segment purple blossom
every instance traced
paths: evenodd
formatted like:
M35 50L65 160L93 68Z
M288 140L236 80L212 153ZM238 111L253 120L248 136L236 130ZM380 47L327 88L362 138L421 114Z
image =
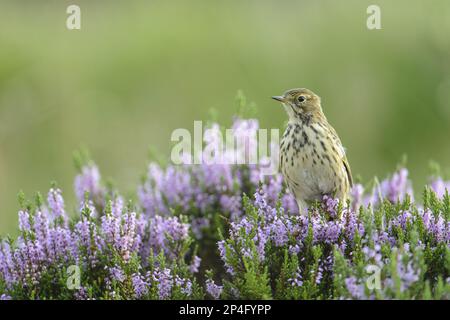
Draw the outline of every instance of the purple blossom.
M13 260L13 253L11 250L10 246L7 242L3 241L4 242L0 242L0 273L1 277L5 280L7 286L10 287L17 279L17 273L15 268L15 264Z
M259 127L259 122L255 119L245 119L235 118L234 122L232 127L233 133L237 140L237 149L237 163L257 163L257 159L253 159L252 156L257 154L258 141L257 138L257 131Z
M159 297L162 300L166 299L170 297L172 288L174 284L174 282L170 269L164 268L166 269L161 270L157 269L153 274L153 278L155 282L156 282L158 287Z
M138 222L136 217L136 213L132 212L130 213L126 213L121 216L107 215L102 217L101 230L105 238L106 242L110 244L122 257L125 262L129 261L133 253L138 251L141 244L141 236L137 232Z
M276 220L272 223L270 233L271 231L271 237L274 242L276 246L282 246L286 244L288 240L288 230L285 224L285 222L280 219L274 219Z
M241 203L242 201L241 196L237 195L229 196L231 195L221 195L220 198L220 204L222 208L225 212L229 212L231 214L231 218L233 221L238 219L242 214L241 207Z
M29 211L20 211L18 212L19 222L19 228L22 232L26 232L30 231L31 228L30 223L30 216L28 212Z
M112 279L116 281L121 282L125 281L126 277L126 276L123 271L120 267L114 266L116 267L110 267L109 270L110 275Z
M299 269L297 269L297 270L293 277L288 279L288 283L289 282L291 286L302 287L303 285L303 279L301 274L301 270Z
M132 275L132 282L135 295L136 298L141 298L147 294L149 285L140 274L135 273L135 274Z
M64 200L62 196L61 191L60 189L53 189L53 188L49 191L47 199L50 211L52 214L52 218L55 219L61 217L66 224L67 219L65 211L65 207Z
M86 217L82 217L82 218L75 226L75 235L78 240L78 245L86 251L87 257L86 255L87 260L82 262L90 264L94 268L98 263L98 256L102 249L103 244L103 240L98 233L96 224L92 221L88 220Z
M362 206L364 203L364 197L363 199L364 193L364 187L360 184L354 184L350 192L352 200L352 208L351 206L352 211L358 211L360 206Z
M223 290L223 286L220 286L216 284L215 283L212 279L207 279L206 282L206 290L209 295L214 299L216 300L220 298L220 294L221 295Z
M181 287L181 292L189 297L190 296L192 295L192 282L190 280L186 280L183 287Z
M445 241L449 241L450 230L450 226L448 222L446 222L442 215L436 215L436 216L432 214L431 210L427 209L427 210L423 211L421 215L422 220L424 224L425 228L437 241L441 242Z
M351 296L355 299L365 299L367 298L365 294L364 284L358 284L358 280L354 277L350 277L345 279L345 281L346 287Z
M282 202L282 206L285 210L288 213L294 215L298 214L298 206L293 195L288 191L287 190L286 194L282 195L281 202Z
M77 300L89 300L88 295L87 289L85 287L81 287L78 291L75 292L74 297Z
M339 203L339 199L335 199L326 195L323 198L323 203L322 205L325 211L329 214L331 218L336 218L338 213L338 211L337 213Z
M202 239L204 230L208 229L210 225L210 220L206 218L193 218L191 222L191 228L194 235L196 239Z
M74 184L75 192L79 202L83 202L85 197L85 193L88 192L90 196L90 198L95 200L95 202L100 201L103 197L104 191L100 183L101 179L100 173L97 166L93 164L82 167L81 173L76 176Z
M446 192L450 192L450 181L445 181L440 177L436 178L435 178L431 181L430 185L432 189L436 194L439 199L442 199L444 196Z
M188 279L180 278L179 276L175 276L175 285L179 287L181 292L186 295L189 296L192 294L192 282Z
M398 253L397 258L397 274L401 280L400 285L400 289L403 293L406 290L421 278L418 276L420 275L420 271L415 269L411 261L407 261L409 262L405 264L402 262L402 255Z
M124 207L124 202L121 196L115 198L111 205L111 211L112 215L116 217L120 217L122 214L125 208Z
M362 250L362 251L365 255L366 260L369 262L375 262L378 266L382 267L383 263L382 262L382 256L381 251L380 253L381 248L379 244L376 244L374 248L372 248L368 246L363 247Z
M202 259L200 257L196 256L195 255L190 266L189 265L189 269L191 273L196 273L200 270L199 269L201 262Z
M384 198L392 202L403 201L407 195L414 201L412 186L411 182L408 179L408 170L405 168L403 168L396 172L389 178L382 181L380 185L373 190L372 197L369 202L375 205L382 201Z
M355 211L347 210L345 210L343 214L342 221L343 219L343 231L348 239L352 242L357 231L360 236L363 236L365 231L364 228L363 223L358 219L357 214Z
M233 267L229 264L228 263L227 254L227 250L224 239L220 241L219 240L217 244L218 246L219 254L221 258L224 263L226 271L231 275L235 275Z
M414 217L410 212L406 211L402 212L400 212L400 214L395 218L391 221L391 225L395 227L399 227L405 230L408 225L413 222L415 218Z

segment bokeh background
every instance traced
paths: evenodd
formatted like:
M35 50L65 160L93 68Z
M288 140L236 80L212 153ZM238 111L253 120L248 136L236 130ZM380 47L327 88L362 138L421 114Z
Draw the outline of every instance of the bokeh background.
M149 145L166 157L170 154L170 134L176 128L193 128L193 120L208 120L210 108L216 108L219 121L228 125L237 109L235 95L240 88L257 106L261 127L281 129L286 117L281 107L268 98L292 87L308 87L321 95L325 112L346 145L353 172L365 181L375 176L383 177L394 170L404 153L408 155L408 166L417 188L426 182L429 160L435 160L447 169L450 161L450 4L449 0L419 1L317 1L191 1L61 1L40 1L0 0L0 235L16 231L17 192L22 189L30 198L37 189L45 194L52 180L57 181L69 201L68 208L74 208L72 180L75 174L72 158L73 150L85 145L101 168L103 176L112 178L123 193L132 193L146 167ZM66 30L66 8L70 3L81 6L81 31ZM366 26L367 8L371 3L381 6L382 30L369 31Z

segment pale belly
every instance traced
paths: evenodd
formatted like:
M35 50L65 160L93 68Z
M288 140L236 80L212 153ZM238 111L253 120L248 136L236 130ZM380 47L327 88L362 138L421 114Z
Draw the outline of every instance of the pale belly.
M280 160L282 172L288 187L297 199L307 200L309 201L322 199L323 195L332 195L341 190L346 183L346 169L342 162L331 150L331 146L322 147L319 139L313 140L318 135L310 129L303 127L302 129L308 138L303 140L297 131L297 147L292 146L293 138L288 136L282 137L285 142L281 144L285 149L280 151L283 155ZM289 148L286 141L291 141Z

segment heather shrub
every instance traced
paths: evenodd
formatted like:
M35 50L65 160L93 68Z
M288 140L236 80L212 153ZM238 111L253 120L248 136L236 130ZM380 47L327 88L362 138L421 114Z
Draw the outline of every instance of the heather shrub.
M149 164L147 173L136 189L136 203L128 201L102 179L98 168L88 156L81 152L77 157L78 172L74 184L79 210L75 213L67 212L62 191L54 184L44 199L39 195L32 201L26 201L24 194L19 196L19 236L15 238L2 238L0 250L0 295L2 299L352 299L448 299L450 294L450 198L447 190L450 184L441 177L433 177L423 191L421 199L416 202L406 168L401 168L380 183L364 188L360 183L353 186L351 201L344 203L327 196L311 206L305 215L299 215L294 199L284 187L281 175L266 176L261 173L262 164L244 165L207 164L193 165ZM237 118L233 122L234 133L249 139L246 147L256 144L254 132L258 127L258 120ZM219 125L213 123L206 139L210 142L221 129Z

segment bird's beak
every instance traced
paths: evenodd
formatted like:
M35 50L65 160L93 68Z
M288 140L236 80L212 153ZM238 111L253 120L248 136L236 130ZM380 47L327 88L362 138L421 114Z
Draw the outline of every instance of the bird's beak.
M285 100L283 96L272 96L272 100L273 99L280 102L284 102L284 100Z

